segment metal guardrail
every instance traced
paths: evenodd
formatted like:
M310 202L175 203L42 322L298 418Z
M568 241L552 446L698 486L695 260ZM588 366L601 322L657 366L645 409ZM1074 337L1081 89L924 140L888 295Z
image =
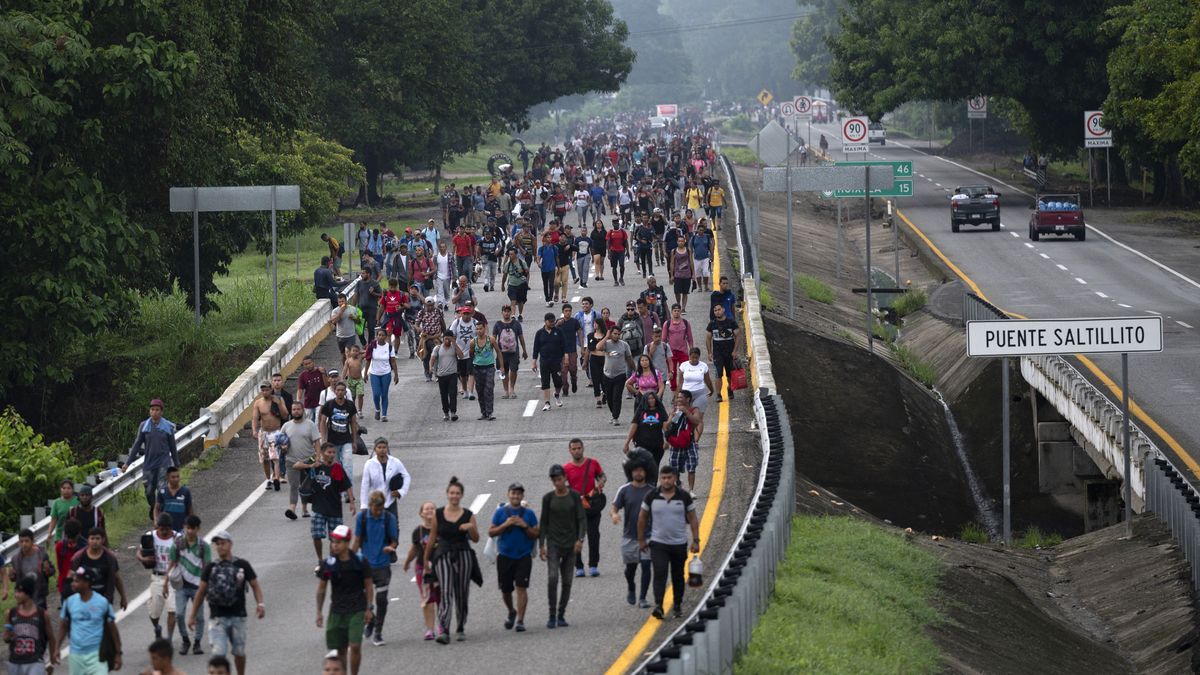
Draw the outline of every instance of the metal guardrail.
M735 660L748 644L758 617L765 609L775 584L775 573L779 562L784 557L791 538L790 522L795 509L795 456L788 418L782 399L777 395L764 395L760 390L755 399L755 412L762 441L763 459L755 495L732 548L719 568L716 582L711 584L686 621L669 636L635 669L634 673L668 673L679 675L727 673L732 671Z
M1124 479L1122 416L1119 405L1083 376L1066 358L1059 356L1021 357L1022 376L1049 401L1070 423L1074 432L1109 462L1112 473ZM1138 425L1130 421L1130 437L1132 461L1130 487L1134 497L1132 506L1135 511L1150 511L1169 527L1192 567L1192 588L1200 591L1200 569L1196 566L1200 555L1200 493L1187 477ZM1010 319L1005 312L972 293L966 293L963 304L963 320Z
M309 352L330 330L328 323L330 305L328 300L317 300L257 359L227 387L218 400L201 411L197 419L178 429L175 435L177 447L182 449L202 440L224 443L246 422L239 420L248 410L258 392L258 384L269 379L273 372L289 372L288 366ZM93 504L103 505L142 480L144 458L134 460L125 473L110 477L115 463L110 463L108 469L87 478L86 483L94 486ZM49 533L49 502L47 508L35 507L32 516L22 516L21 529L32 529L37 543L47 541ZM18 548L18 536L13 536L0 542L0 555L9 558ZM353 299L357 286L356 278L342 290Z

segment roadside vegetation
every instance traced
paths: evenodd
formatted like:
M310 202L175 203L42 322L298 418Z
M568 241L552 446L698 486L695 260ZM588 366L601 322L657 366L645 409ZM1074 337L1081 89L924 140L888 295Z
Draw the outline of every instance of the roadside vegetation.
M930 364L922 360L906 345L898 345L891 343L891 347L903 369L928 388L932 389L936 381L936 369Z
M1062 543L1063 538L1059 533L1045 532L1040 528L1036 526L1032 526L1014 539L1013 543L1016 548L1037 549L1055 546Z
M758 158L754 151L747 146L727 145L722 147L722 152L735 164L743 166L756 166L759 162Z
M833 290L831 287L815 277L805 274L801 274L796 279L797 286L811 300L825 304L832 304L834 297Z
M962 526L958 538L966 543L984 544L989 542L990 538L985 528L980 524L976 522L970 522Z
M735 664L737 673L931 673L939 669L939 651L924 629L941 618L929 604L938 584L939 566L937 559L898 536L858 519L839 517L796 516L792 522L792 539L786 558L777 570L776 586L767 609L754 629L748 649Z
M921 309L927 304L928 298L924 290L920 289L911 289L909 292L901 294L896 299L891 306L897 313L901 317L907 316Z

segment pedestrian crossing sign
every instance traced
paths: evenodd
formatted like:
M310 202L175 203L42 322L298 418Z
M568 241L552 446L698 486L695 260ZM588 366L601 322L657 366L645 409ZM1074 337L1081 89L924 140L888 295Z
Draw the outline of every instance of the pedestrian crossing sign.
M773 100L773 94L767 89L763 89L758 93L757 99L762 105L766 106L770 104Z

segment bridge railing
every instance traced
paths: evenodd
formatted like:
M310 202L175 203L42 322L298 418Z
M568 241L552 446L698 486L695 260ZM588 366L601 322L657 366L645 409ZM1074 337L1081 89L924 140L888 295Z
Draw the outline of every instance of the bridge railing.
M329 324L330 304L328 300L317 300L273 344L230 384L216 401L200 411L196 419L176 431L176 444L181 452L202 442L206 445L227 444L249 420L251 404L258 393L258 384L269 379L274 372L281 372L286 376L296 369L303 356L311 352L332 330ZM123 474L114 470L116 463L110 463L108 468L86 479L87 484L93 485L93 503L102 506L141 481L145 457L134 461ZM31 514L21 516L21 528L32 530L38 543L46 541L49 535L49 500L46 507L35 507ZM9 558L17 549L19 537L13 536L0 542L0 555ZM357 278L342 290L353 300L357 286Z
M1063 356L1021 357L1021 371L1024 378L1062 414L1082 440L1104 456L1110 466L1106 469L1124 480L1123 439L1123 419L1120 406L1086 378ZM1193 589L1200 589L1200 574L1195 563L1200 555L1200 494L1193 484L1195 476L1190 477L1175 464L1138 425L1130 420L1131 469L1130 486L1134 498L1133 509L1140 512L1148 510L1169 526L1192 568ZM963 304L963 320L1010 319L1005 312L972 293L966 293Z

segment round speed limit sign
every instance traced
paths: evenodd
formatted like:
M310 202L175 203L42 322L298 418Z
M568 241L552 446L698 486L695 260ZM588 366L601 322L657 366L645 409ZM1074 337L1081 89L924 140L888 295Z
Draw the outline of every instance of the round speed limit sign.
M848 153L857 152L866 152L868 145L868 118L864 116L851 117L844 120L842 125L843 137L843 151Z

